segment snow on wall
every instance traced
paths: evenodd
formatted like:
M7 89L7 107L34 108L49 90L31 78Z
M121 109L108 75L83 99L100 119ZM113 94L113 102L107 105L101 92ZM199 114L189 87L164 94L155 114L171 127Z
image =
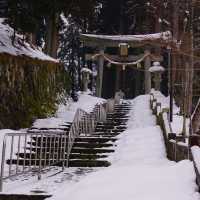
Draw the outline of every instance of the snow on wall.
M0 20L0 54L2 53L6 53L15 56L26 56L35 59L37 59L45 61L55 62L57 63L58 61L45 54L34 46L32 44L32 46L28 43L27 42L23 42L22 36L18 34L16 34L14 45L12 43L12 39L14 32L14 31L10 26L3 23L4 21L1 17Z

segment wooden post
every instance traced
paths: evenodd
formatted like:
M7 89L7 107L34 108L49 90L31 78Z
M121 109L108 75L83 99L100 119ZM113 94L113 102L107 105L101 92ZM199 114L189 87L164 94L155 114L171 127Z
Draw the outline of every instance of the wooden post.
M190 24L190 52L191 50L190 57L190 63L189 80L189 87L188 98L189 96L188 105L188 114L189 116L187 117L190 117L192 112L193 104L193 86L194 70L194 39L193 24L194 12L194 8L191 2L191 14L190 19L191 17Z
M116 74L115 87L115 92L118 92L120 89L120 82L121 68L120 67L116 67Z
M99 56L98 63L98 70L97 81L96 88L97 86L96 91L96 95L97 97L101 97L102 93L103 77L103 72L104 62L104 58L101 56ZM104 50L102 47L99 52L99 54L104 54Z
M174 94L173 79L173 72L171 62L171 48L169 47L167 48L168 54L168 88L170 99L170 122L174 121L173 120L173 102Z
M147 56L145 59L145 94L149 94L151 89L151 72L150 74L149 69L151 66L151 60L150 56ZM145 52L145 54L149 54L150 52L150 50L146 49Z

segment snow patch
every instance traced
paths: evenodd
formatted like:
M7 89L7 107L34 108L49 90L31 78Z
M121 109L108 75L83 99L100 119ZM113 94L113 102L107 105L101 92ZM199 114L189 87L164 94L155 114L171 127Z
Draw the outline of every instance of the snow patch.
M79 108L89 113L90 111L91 113L94 108L96 104L99 104L105 102L105 99L100 98L89 95L89 91L87 92L79 92L79 100L78 102L68 101L68 104L66 105L59 105L58 111L56 112L55 117L52 117L44 119L38 119L34 122L33 126L37 128L61 128L68 122L72 122L74 118L76 112L78 108Z

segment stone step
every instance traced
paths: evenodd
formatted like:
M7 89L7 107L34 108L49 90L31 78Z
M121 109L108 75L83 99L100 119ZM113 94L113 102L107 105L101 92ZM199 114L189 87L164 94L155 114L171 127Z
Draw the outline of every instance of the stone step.
M108 131L117 130L125 129L128 127L121 125L117 125L119 126L116 126L112 128L110 128L102 126L98 127L100 126L96 127L95 131L102 130Z
M114 145L111 143L103 143L97 144L99 143L93 143L79 142L75 142L73 146L74 148L78 147L85 148L102 148L107 147L111 147Z
M110 115L120 115L121 116L130 114L129 113L129 111L116 111L113 113L107 114Z
M27 133L28 132L33 132L36 131L34 132L41 131L51 131L49 132L54 131L69 131L70 127L65 127L61 128L32 128L28 129Z
M114 108L113 112L122 111L128 111L132 109L129 107L114 107Z
M71 152L73 153L88 154L100 154L111 153L115 151L112 149L105 149L101 148L97 149L81 148L75 148L73 147Z
M58 143L60 143L65 141L65 139L68 140L67 138L61 138L63 139L59 138L60 139L52 137L48 136L50 137L46 136L48 137L43 137L43 142L46 142L44 141L55 143L53 142ZM32 138L32 142L37 140L37 141L40 145L41 140L41 136L38 136L37 139L34 135Z
M128 113L115 113L113 114L107 114L107 117L111 117L122 118L120 117L124 118L122 117L128 117L129 116Z
M115 126L122 125L126 125L126 123L122 123L112 122L98 122L97 126L100 125L106 125Z
M71 153L70 156L70 160L77 159L81 159L86 160L84 159L89 160L95 160L108 157L108 155L104 154L83 154L75 153Z
M104 158L108 157L108 155L104 154L83 154L75 153L71 153L70 156L71 161L73 159L77 159L81 160L79 159L94 160ZM34 160L39 158L40 154L30 153L23 154L25 153L20 153L18 154L20 158L30 159L30 160ZM51 160L52 162L53 158L56 159L56 155L53 156L52 152L51 154L46 153L46 159L44 154L42 154L42 159ZM67 157L67 153L65 156L65 160ZM30 162L29 160L29 165L30 163ZM49 163L49 161L46 162Z
M133 106L131 105L128 104L124 105L115 105L114 108L131 108Z
M42 193L42 191L36 191L34 192L38 194L34 194L36 195L32 194L28 195L29 194L5 194L1 193L0 196L0 200L44 200L51 197L53 195L43 194L39 194L39 192Z
M85 148L79 147L81 148L75 147L73 147L71 152L73 153L88 154L106 153L108 153L114 152L115 151L111 149L95 148ZM51 149L47 147L48 148L44 148L36 147L38 148L33 147L32 149L31 147L32 152L34 152L39 155L40 153L45 154L43 153L47 152L51 154L54 152L56 154L60 154L61 151L63 151L63 147L62 149L60 148L51 148ZM30 147L26 147L27 151L31 150L30 149Z
M118 139L114 138L106 137L102 137L91 135L93 136L82 137L82 136L76 139L76 142L86 142L91 143L89 142L96 143L103 143L110 142L114 142Z
M117 130L117 129L120 130L125 128L126 130L127 126L122 125L117 125L119 126L109 127L101 126L97 126L96 129L110 130L114 130L112 129Z
M74 159L69 161L69 167L107 167L111 165L110 162L109 162L105 160L84 160ZM25 163L25 166L35 166L33 165L39 166L41 161L41 165L44 166L48 163L48 161L42 160L40 161L39 159L33 160L30 161L30 160L19 159L18 162L16 159L11 160L13 161L7 160L7 164L11 164L12 163L13 165L17 164L17 161L19 164L20 165L24 165ZM52 163L52 166L62 166L63 164L63 162L61 161L56 162Z
M110 141L114 142L115 141L118 139L111 139L109 135L109 137L103 136L106 132L100 132L98 133L97 131L98 135L95 133L89 136L82 135L78 138L76 138L76 142L95 142L93 141L100 143L104 143ZM54 145L54 139L47 138L47 142L50 143L50 140ZM41 144L41 139L42 138L38 137L38 145ZM56 145L57 143L61 144L61 140L60 139L58 143L57 139L55 142ZM120 132L122 131L117 130L113 130L114 133ZM35 140L36 142L36 138L33 138L32 143L34 143ZM65 139L63 137L62 141L63 143ZM43 142L46 142L46 139L43 139ZM109 132L111 131L107 132L108 135L112 132ZM30 144L32 142L27 142ZM68 139L65 140L68 141Z
M97 124L96 129L102 128L107 129L112 129L116 127L117 126L111 125L113 126L109 125L98 125Z
M75 141L74 146L75 147L93 148L97 148L110 147L114 145L111 143L95 143L89 142L91 143L85 142L79 142ZM47 142L48 143L44 142L42 144L40 143L37 144L39 147L47 148L45 147L50 148L50 147L52 148L56 147L55 148L55 149L60 146L62 146L62 148L65 143L61 143L63 144L59 143L55 144L55 147L54 144L53 143ZM32 142L32 148L33 147L37 146L36 145L36 142ZM28 142L29 146L31 143L31 142ZM67 148L67 144L66 142L66 146Z
M103 160L70 160L69 163L69 167L107 167L111 165L111 163L107 161Z
M122 123L121 122L123 123L128 121L130 119L128 118L121 119L117 118L118 119L114 118L109 118L106 120L111 121Z
M102 131L98 131L97 133L97 130L94 134L93 132L93 136L106 137L106 135L115 136L120 134L124 131L119 130L121 131L117 130L113 130L109 132Z
M108 134L99 135L98 133L93 136L100 136L110 138L114 138L122 133L118 133Z
M123 107L121 108L126 107L132 107L132 104L117 104L113 107Z

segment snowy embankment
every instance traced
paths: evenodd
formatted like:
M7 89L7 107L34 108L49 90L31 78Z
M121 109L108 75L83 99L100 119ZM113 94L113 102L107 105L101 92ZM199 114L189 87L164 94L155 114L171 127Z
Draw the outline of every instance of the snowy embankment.
M149 96L141 96L132 101L133 105L128 124L128 129L119 138L115 153L111 156L112 166L93 173L84 178L78 183L69 188L64 184L50 200L65 200L69 198L72 200L112 200L134 200L175 200L179 199L184 200L195 200L200 199L199 193L196 192L197 187L195 181L195 175L192 162L186 160L178 163L167 160L162 134L160 128L156 126L155 119L149 108Z
M178 135L182 132L183 126L183 117L184 116L180 115L180 107L179 109L175 103L175 101L174 99L173 106L173 122L171 122L171 126L172 130L173 133L177 133ZM151 94L152 92L154 96L157 101L161 103L161 107L164 108L169 108L170 106L170 100L169 96L167 97L165 97L161 92L153 90L152 88ZM186 131L188 135L189 133L189 129L190 119L186 119Z
M39 119L34 122L33 126L39 128L57 128L61 127L67 122L72 122L73 120L77 109L79 108L89 113L90 112L92 111L95 105L99 103L103 103L105 100L101 98L95 97L88 94L88 92L84 93L85 92L80 92L79 95L79 101L77 102L68 102L68 104L66 105L59 105L58 111L56 112L55 117L48 118L44 119Z

